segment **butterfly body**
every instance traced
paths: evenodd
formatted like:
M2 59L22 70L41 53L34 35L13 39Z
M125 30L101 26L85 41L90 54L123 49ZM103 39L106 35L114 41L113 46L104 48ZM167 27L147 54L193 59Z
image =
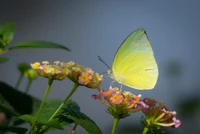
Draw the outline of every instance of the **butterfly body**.
M150 43L146 34L146 32L144 29L140 28L131 33L124 41L116 53L113 62L112 67L108 72L108 73L113 80L118 82L119 83L129 87L141 90L146 90L154 88L155 85L157 81L158 75L158 69L156 61L154 57L153 51Z

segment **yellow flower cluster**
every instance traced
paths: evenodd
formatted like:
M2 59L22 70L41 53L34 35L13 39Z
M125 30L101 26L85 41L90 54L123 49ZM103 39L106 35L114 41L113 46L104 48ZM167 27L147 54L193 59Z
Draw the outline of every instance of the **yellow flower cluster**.
M48 61L44 61L43 60L42 65L38 62L36 62L33 64L31 64L31 67L41 76L43 76L50 79L61 80L65 79L67 77L74 82L79 84L79 85L88 87L89 88L100 88L100 85L103 80L103 75L99 75L98 73L94 73L94 71L90 68L86 68L80 65L76 64L72 61L65 63L67 62L63 62L55 61L53 65L49 65L49 63Z
M39 62L34 62L36 63L31 64L31 66L38 74L38 75L48 78L48 79L61 80L65 79L67 77L67 73L66 73L68 69L66 68L64 68L66 67L62 65L61 62L57 61L55 61L53 65L50 65L48 61L43 61L41 65Z

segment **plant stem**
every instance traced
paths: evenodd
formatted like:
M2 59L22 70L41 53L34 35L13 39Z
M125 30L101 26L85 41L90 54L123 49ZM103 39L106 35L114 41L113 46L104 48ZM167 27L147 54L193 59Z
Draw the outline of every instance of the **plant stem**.
M79 85L78 83L74 83L74 85L71 91L66 98L61 104L59 107L49 119L48 121L51 121L56 115L65 104L68 100L73 94L75 92Z
M146 128L145 126L144 129L142 133L143 134L147 134L148 130L147 126Z
M15 86L15 89L18 89L23 77L23 76L22 72L19 77Z
M114 118L114 121L112 130L112 134L114 134L119 121L119 119L118 118Z
M32 84L32 80L28 80L28 83L25 90L25 93L28 93L31 85Z
M35 119L31 127L29 134L31 134L31 133L33 130L37 120L44 105L46 99L50 90L51 86L53 82L53 79L49 79L47 87L43 98L40 106L38 111L37 112Z
M72 131L71 134L75 134L76 127L79 125L75 123Z

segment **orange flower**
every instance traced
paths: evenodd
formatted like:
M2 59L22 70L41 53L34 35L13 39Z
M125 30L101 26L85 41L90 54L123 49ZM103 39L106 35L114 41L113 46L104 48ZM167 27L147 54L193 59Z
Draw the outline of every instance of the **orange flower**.
M115 117L119 118L123 118L128 117L131 112L137 112L143 109L144 107L144 105L139 102L141 102L140 99L141 95L136 96L130 92L126 91L122 92L122 91L115 87L116 88L109 87L111 88L107 91L101 90L99 95L96 95L96 94L92 96L94 99L98 99L102 102L101 103L108 107L108 112Z
M89 88L96 89L94 88L99 88L101 83L103 80L103 75L99 75L98 73L94 73L94 71L92 69L84 67L80 65L76 64L72 61L71 61L67 63L63 63L65 67L66 66L67 67L69 71L67 73L67 77L74 82L75 82L81 85L81 86L85 86Z

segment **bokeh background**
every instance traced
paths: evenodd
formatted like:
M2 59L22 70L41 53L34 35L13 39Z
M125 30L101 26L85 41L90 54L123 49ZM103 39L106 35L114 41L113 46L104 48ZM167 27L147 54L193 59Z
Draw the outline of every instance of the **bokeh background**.
M167 129L170 134L181 134L185 133L198 134L200 133L199 99L200 73L199 69L200 65L199 55L200 51L199 37L200 25L199 7L200 3L198 0L168 0L162 1L154 0L100 1L84 0L86 1L61 0L55 1L41 0L0 0L0 22L13 21L16 25L14 41L10 45L23 41L34 40L41 40L50 41L62 44L70 48L71 52L53 49L31 49L15 50L3 55L10 58L10 61L0 66L0 80L14 86L19 76L16 65L23 62L32 63L36 61L40 62L46 60L52 63L56 60L64 61L68 61L72 60L79 64L92 68L97 72L102 73L106 71L107 67L98 60L97 55L100 55L111 67L114 55L123 40L133 31L141 27L145 28L153 48L159 69L159 78L156 87L150 91L139 91L125 87L122 89L131 91L135 94L142 94L144 98L149 96L162 101L167 105L169 109L177 111L177 116L182 122L182 127L178 129L171 128ZM94 100L90 97L98 91L89 89L81 86L71 98L80 105L81 111L90 116L99 126L105 134L109 134L111 130L113 119L109 114L105 112L105 108L98 100ZM136 113L127 118L120 121L117 130L117 134L126 134L141 133L140 118L142 113ZM68 80L54 82L51 90L48 99L52 99L59 98L64 99L73 86L72 82ZM34 82L30 90L30 94L42 99L48 79L40 78ZM111 79L106 76L102 86L103 89L108 89ZM79 126L76 134L86 134L86 131ZM25 85L21 85L20 90L23 91L27 81L23 81ZM65 131L55 131L50 134L58 133L62 134ZM66 130L71 130L69 126ZM22 126L28 126L27 124Z

